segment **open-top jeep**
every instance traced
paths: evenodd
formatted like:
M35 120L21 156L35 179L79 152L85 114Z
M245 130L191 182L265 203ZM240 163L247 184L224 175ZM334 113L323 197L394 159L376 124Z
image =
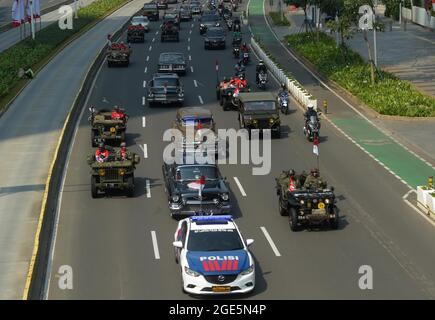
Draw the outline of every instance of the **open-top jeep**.
M297 175L293 181L283 172L279 178L276 178L276 190L278 197L278 201L279 211L282 216L289 216L289 223L292 231L297 231L303 226L321 225L329 222L331 229L337 229L339 224L339 215L335 204L336 201L333 187L327 189L324 183L323 188L319 189L299 187L304 185L306 177L304 173ZM298 188L291 187L292 183L299 186Z
M124 117L121 119L113 119L112 115L112 111L105 109L100 110L96 110L94 107L89 108L91 113L88 119L92 127L91 132L91 142L93 147L97 147L98 143L103 142L107 144L115 145L119 145L121 142L125 142L126 126L128 119L128 115L124 113ZM123 112L123 108L119 110Z
M122 64L120 65L128 66L130 62L130 55L132 51L129 46L126 45L122 43L112 43L107 50L106 54L107 58L108 67L112 67L115 64Z
M96 198L99 196L100 192L105 193L110 190L123 190L128 197L134 197L134 173L135 167L140 161L140 156L131 152L127 160L122 160L116 156L116 155L111 148L111 152L106 162L97 162L94 154L89 155L87 161L91 168L91 192L92 198Z

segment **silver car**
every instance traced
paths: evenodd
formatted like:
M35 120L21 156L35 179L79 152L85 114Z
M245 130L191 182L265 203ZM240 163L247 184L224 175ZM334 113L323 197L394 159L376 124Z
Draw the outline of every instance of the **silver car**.
M149 25L150 21L149 21L148 17L144 16L136 16L132 18L131 25L136 26L136 25L140 25L145 28L145 31L148 32L149 30Z

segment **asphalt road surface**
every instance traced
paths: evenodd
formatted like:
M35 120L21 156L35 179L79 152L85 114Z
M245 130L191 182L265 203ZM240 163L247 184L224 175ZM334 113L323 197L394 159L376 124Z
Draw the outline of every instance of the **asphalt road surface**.
M231 189L233 213L245 237L256 239L251 248L256 264L256 287L253 293L243 298L258 299L428 299L435 297L435 236L433 227L403 202L402 197L409 190L400 182L327 123L322 123L320 150L320 174L335 188L341 217L339 230L324 229L291 233L287 218L279 215L273 179L284 169L308 170L316 165L311 145L304 137L302 131L303 118L301 110L292 102L293 113L282 117L282 137L272 141L272 172L264 176L252 176L251 165L221 165L220 170L228 179ZM174 260L172 241L177 222L170 217L161 172L163 150L166 144L162 140L163 132L170 127L176 112L176 107L157 107L150 110L141 97L146 96L146 84L157 70L157 59L161 52L177 51L184 53L188 60L189 72L182 79L186 94L186 106L202 106L213 110L218 128L238 128L237 114L233 111L223 112L216 100L214 87L216 83L215 60L220 62L220 77L232 75L235 61L231 54L230 36L227 36L227 50L205 51L197 22L182 22L180 43L160 43L159 22L153 22L144 44L132 44L133 52L129 68L109 68L103 64L88 103L100 108L121 104L130 115L127 132L129 149L141 155L142 159L136 170L136 193L134 198L115 197L91 199L89 167L86 162L87 155L93 152L90 143L90 127L87 121L87 111L82 117L73 143L63 188L47 298L52 299L189 299L194 298L182 293L180 271ZM60 290L58 270L63 265L71 266L73 273L73 289ZM361 290L358 284L360 278L359 267L369 265L373 271L373 290ZM247 69L248 79L254 89L255 61ZM276 92L278 85L270 80L267 89ZM151 230L156 232L158 254L151 236ZM245 26L243 37L249 40L249 31ZM265 238L264 229L270 235L273 245ZM145 143L147 152L146 158L143 151ZM235 178L240 182L241 190Z

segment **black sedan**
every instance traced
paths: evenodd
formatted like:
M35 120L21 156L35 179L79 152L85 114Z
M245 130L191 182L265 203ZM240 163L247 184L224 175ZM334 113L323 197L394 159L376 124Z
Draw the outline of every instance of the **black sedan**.
M179 216L188 216L202 214L228 214L231 210L231 206L229 200L229 189L226 181L221 175L217 166L212 164L171 164L173 165L164 164L162 168L168 200L169 209L172 217Z
M213 27L220 26L220 19L218 15L214 14L204 14L200 17L199 21L200 23L199 30L201 35L202 35L206 32L208 28Z
M162 73L163 72L177 73L178 74L185 75L186 73L186 62L185 57L183 53L175 52L165 52L160 54L158 64L158 72Z
M225 30L221 27L211 27L207 29L206 34L204 40L204 46L205 50L215 48L225 49L226 45L226 34Z

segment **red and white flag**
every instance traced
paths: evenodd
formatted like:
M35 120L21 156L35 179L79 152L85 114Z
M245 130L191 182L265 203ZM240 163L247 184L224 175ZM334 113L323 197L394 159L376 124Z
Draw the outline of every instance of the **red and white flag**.
M12 27L19 27L25 20L25 6L24 1L26 0L14 0L12 7Z
M199 179L195 181L188 184L187 186L191 189L198 190L198 194L200 198L202 195L202 191L204 187L205 183L205 176L202 175Z
M317 135L315 138L314 136L313 143L313 153L317 155L318 157L319 155L319 150L318 145L319 143Z
M37 19L40 18L40 0L33 0L32 3L32 11L31 8L31 2L30 0L26 0L26 19L29 23L30 22L32 18L31 16L33 11L33 18Z

